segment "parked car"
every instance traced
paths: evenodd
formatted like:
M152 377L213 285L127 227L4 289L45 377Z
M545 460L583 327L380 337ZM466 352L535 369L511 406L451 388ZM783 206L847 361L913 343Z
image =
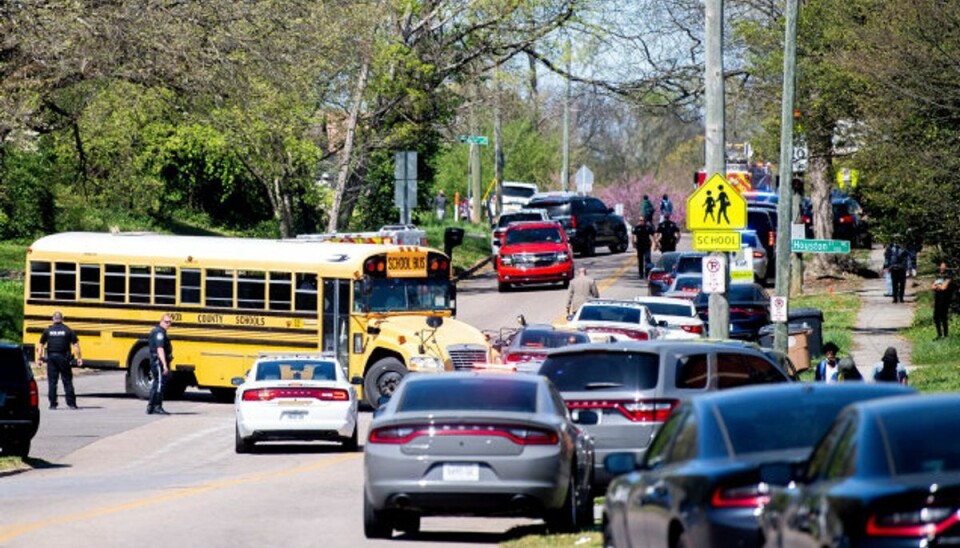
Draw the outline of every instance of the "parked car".
M672 282L673 267L683 252L662 252L654 264L654 268L648 272L648 292L650 296L657 296L665 292Z
M687 251L682 253L675 263L672 272L673 277L683 274L702 274L702 260L707 254L703 252L699 252L695 251L691 252Z
M612 253L622 253L630 246L625 220L620 216L615 214L612 209L596 198L571 194L558 194L532 198L526 207L545 209L551 218L561 223L575 251L585 256L593 256L597 246L608 246Z
M661 338L669 340L681 340L698 339L704 337L705 333L703 321L699 317L696 310L690 300L665 297L635 297L634 301L644 305L649 309L657 323L666 322L666 329Z
M767 250L770 264L774 262L778 216L777 209L766 207L748 206L747 211L747 229L755 231L761 244Z
M518 284L545 283L559 282L566 289L574 275L574 271L571 247L561 226L555 221L527 221L508 225L506 229L501 247L496 258L498 279L498 291L503 292Z
M7 343L0 343L0 455L9 455L25 458L30 454L31 443L39 428L40 419L38 386L34 378L27 358L21 346Z
M491 247L493 255L497 255L500 247L502 243L502 239L506 231L506 227L515 222L532 221L546 221L550 219L544 210L521 209L523 210L502 213L498 218L491 235Z
M589 336L583 331L558 328L547 324L529 324L520 329L512 339L511 344L501 350L501 357L503 362L515 366L517 371L523 373L537 373L542 363L550 351L559 348L576 344L583 344L591 342Z
M735 339L743 339L753 341L758 340L760 329L770 323L770 297L761 285L753 283L751 284L734 284L728 287L727 294L727 300L729 304L729 337ZM708 311L709 307L709 294L701 293L694 298L693 302L705 324L709 325Z
M652 340L661 338L664 332L665 322L661 325L654 319L649 309L641 304L630 301L596 299L589 301L580 307L571 317L566 328L580 330L585 332L596 340Z
M344 451L356 451L358 447L358 402L355 389L347 380L344 366L340 366L334 354L263 354L256 360L246 376L231 379L237 388L235 399L236 431L236 453L250 453L257 443L268 441L307 441L318 440L339 442Z
M760 477L760 467L780 463L788 466L803 461L840 411L850 403L912 392L903 386L856 383L828 384L791 383L750 387L695 397L677 408L655 436L640 466L636 465L633 453L609 454L605 463L608 472L617 476L608 487L603 509L604 546L691 547L758 547L763 545L757 514L769 498L769 490Z
M551 530L574 530L593 523L593 500L589 495L594 462L593 443L589 436L572 421L555 387L539 375L507 375L492 373L444 373L407 375L389 401L375 413L364 449L364 531L367 538L389 538L394 530L417 533L422 515L511 515L543 518Z
M531 183L504 181L501 183L502 195L503 213L518 211L525 207L533 196L538 192L538 185Z
M741 248L750 248L752 256L752 263L754 275L754 281L761 283L766 280L768 272L768 255L764 246L762 245L756 232L752 230L741 230Z
M838 416L812 452L805 468L780 482L793 481L786 489L774 491L760 518L763 534L772 546L878 546L891 547L956 545L960 536L960 423L957 419L960 395L953 393L888 398L853 404Z
M702 276L699 272L695 274L680 274L675 276L669 288L662 295L666 297L681 299L691 300L695 298L701 293L702 287Z
M544 362L539 373L552 381L560 392L575 421L585 429L595 441L597 460L594 485L596 490L605 487L611 476L603 469L603 458L610 453L631 451L640 462L652 437L670 414L683 401L704 392L746 385L789 382L790 376L778 367L772 357L755 345L734 341L661 341L644 342L625 341L574 346L553 351Z
M841 239L850 241L852 247L858 247L869 248L872 244L872 235L870 234L868 217L863 210L861 205L855 199L840 193L834 193L831 198L833 221L833 239ZM812 202L809 198L804 198L801 204L801 219L805 226L805 233L807 238L814 238Z

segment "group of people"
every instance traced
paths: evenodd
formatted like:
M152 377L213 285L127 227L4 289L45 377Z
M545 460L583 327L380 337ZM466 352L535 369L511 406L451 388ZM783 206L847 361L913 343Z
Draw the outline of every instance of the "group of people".
M664 194L660 202L660 221L655 227L653 223L654 207L648 196L644 194L641 206L641 215L637 224L633 229L633 243L637 253L639 274L640 278L645 278L647 273L652 266L652 251L657 250L664 252L675 251L681 237L681 232L679 226L671 220L673 205L667 194Z
M36 349L36 362L47 367L49 409L54 410L58 408L58 385L62 378L65 400L70 409L79 409L73 384L73 366L83 367L80 344L76 333L65 324L62 312L56 310L52 316L53 323L43 331ZM146 413L164 415L170 414L163 408L163 385L171 370L172 346L166 330L173 324L170 314L163 314L159 324L152 329L148 337L148 342L152 383Z
M827 342L822 349L824 357L819 363L815 372L815 381L829 383L856 381L864 381L863 377L857 368L852 357L838 358L839 347L834 342ZM909 376L905 365L900 362L897 351L894 347L887 347L880 361L873 366L872 377L875 382L894 382L902 384L908 384Z

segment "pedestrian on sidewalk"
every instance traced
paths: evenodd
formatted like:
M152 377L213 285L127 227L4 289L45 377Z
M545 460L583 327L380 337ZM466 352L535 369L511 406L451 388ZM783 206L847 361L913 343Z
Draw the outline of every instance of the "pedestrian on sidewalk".
M941 262L939 266L939 272L937 277L932 284L931 288L934 292L934 304L933 317L937 333L935 340L948 337L949 319L949 310L953 295L953 285L945 262Z
M649 224L653 224L653 217L655 210L654 206L650 200L648 195L643 195L642 199L641 208L641 215L645 220Z
M863 376L859 371L852 357L843 357L839 362L837 367L838 371L838 381L842 382L863 381Z
M67 405L70 409L78 409L73 382L72 367L74 363L81 368L83 364L78 338L75 332L63 323L63 314L59 311L55 311L52 316L53 323L43 331L40 338L36 358L38 364L46 364L48 383L48 390L49 410L58 409L58 398L57 394L59 379L63 380L64 394Z
M825 356L818 365L815 374L815 381L820 382L833 383L838 381L838 373L839 375L837 354L839 350L839 346L832 342L828 342L822 346L822 352Z
M568 293L566 308L567 315L573 314L585 303L591 299L599 298L599 291L593 278L589 276L586 267L579 267L577 276L571 281Z
M639 275L640 279L644 279L652 264L652 259L651 250L653 246L656 233L653 226L647 223L645 219L641 216L637 224L633 229L633 242L637 254Z
M906 367L899 361L896 349L888 346L881 360L874 367L873 377L875 382L896 382L900 384L908 385L908 373Z
M903 303L906 280L906 274L909 259L907 251L896 241L885 251L884 262L884 271L889 272L892 280L893 303Z

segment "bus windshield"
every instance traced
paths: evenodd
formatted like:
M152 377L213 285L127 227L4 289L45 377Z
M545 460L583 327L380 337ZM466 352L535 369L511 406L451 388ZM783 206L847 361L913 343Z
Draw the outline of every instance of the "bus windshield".
M370 278L355 282L355 312L396 312L419 311L443 311L452 309L452 294L450 281L446 279L404 278ZM366 283L366 291L362 288Z

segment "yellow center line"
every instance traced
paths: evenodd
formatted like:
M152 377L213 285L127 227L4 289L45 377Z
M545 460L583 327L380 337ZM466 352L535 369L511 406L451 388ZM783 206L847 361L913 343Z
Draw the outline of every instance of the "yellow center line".
M637 258L635 254L631 254L629 259L617 270L609 277L605 278L598 283L598 290L602 299L603 292L611 287L632 267L637 264ZM562 312L553 322L554 325L561 325L567 323L566 314Z
M151 495L145 498L115 505L96 508L47 520L12 526L0 527L0 543L41 528L74 522L132 510L190 496L264 480L279 478L316 470L327 467L359 457L358 453L336 456L330 459L293 468L255 474L217 481L181 489L162 495Z

